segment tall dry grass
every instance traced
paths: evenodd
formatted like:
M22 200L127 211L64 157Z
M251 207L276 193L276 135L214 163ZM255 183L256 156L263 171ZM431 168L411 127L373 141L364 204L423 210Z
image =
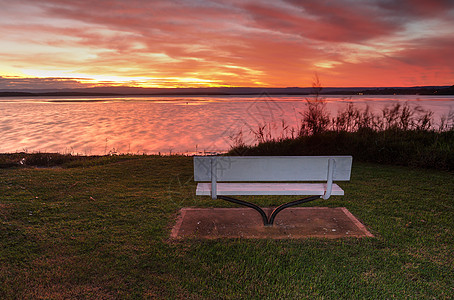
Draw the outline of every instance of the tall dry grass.
M358 108L354 103L350 103L334 117L327 112L325 99L318 93L311 99L306 99L306 107L304 111L298 113L300 118L297 127L291 127L282 119L280 126L280 133L276 134L275 125L271 124L264 124L250 131L255 141L250 145L246 145L242 138L232 139L234 145L228 154L235 155L318 155L347 154L352 155L358 160L382 163L454 170L454 112L450 112L440 118L439 122L434 121L434 113L419 106L411 107L406 103L402 104L398 103L382 109L380 113L373 113L368 105L363 109Z

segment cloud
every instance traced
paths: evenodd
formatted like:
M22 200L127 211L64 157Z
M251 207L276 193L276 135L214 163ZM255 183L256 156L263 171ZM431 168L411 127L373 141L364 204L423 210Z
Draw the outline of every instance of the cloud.
M50 77L44 78L30 78L24 77L4 76L0 76L0 89L14 90L31 89L54 89L67 88L90 87L96 84L84 84L80 82L88 80L84 78L54 78Z
M359 42L366 41L375 37L389 34L399 29L401 25L390 21L378 14L374 6L355 3L348 1L314 1L287 1L293 6L280 9L260 3L255 3L245 6L257 23L266 28L274 28L274 30L297 35L312 40L316 40L332 42Z
M434 17L439 18L441 14L442 16L451 14L454 7L454 2L450 0L402 0L398 1L388 0L382 1L377 1L377 6L386 10L386 14L387 13L395 15L405 16L409 18L430 17Z

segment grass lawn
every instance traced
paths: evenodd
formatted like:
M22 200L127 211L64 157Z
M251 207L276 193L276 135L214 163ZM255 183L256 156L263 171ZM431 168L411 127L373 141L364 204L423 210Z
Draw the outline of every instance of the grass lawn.
M347 207L377 237L365 238L286 240L188 240L176 242L168 239L177 211L183 207L225 207L231 204L195 196L195 184L192 180L192 157L123 156L111 158L96 158L72 164L71 168L0 168L0 299L68 298L89 299L133 298L183 299L276 299L321 298L328 299L351 298L437 298L451 298L454 293L454 174L449 172L359 163L354 162L351 182L341 184L347 195L311 202L313 206ZM280 199L255 197L254 201L264 206L277 204Z

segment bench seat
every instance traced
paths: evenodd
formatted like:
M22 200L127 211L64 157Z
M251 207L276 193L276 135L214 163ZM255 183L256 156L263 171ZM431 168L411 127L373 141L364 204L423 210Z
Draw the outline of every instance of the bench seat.
M324 195L326 190L326 183L227 183L217 182L217 194L220 195ZM198 183L196 191L196 195L203 196L211 196L211 183ZM344 195L344 191L336 184L332 183L332 188L331 195Z

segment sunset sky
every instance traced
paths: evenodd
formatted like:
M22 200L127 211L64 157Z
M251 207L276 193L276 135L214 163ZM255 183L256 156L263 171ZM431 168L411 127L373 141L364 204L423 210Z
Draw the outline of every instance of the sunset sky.
M310 86L316 73L324 86L389 86L454 85L454 0L272 0L268 1L248 0L213 1L205 0L167 1L162 0L0 0L0 89L37 88L70 88L106 85L124 85L146 87L264 86L269 87Z

